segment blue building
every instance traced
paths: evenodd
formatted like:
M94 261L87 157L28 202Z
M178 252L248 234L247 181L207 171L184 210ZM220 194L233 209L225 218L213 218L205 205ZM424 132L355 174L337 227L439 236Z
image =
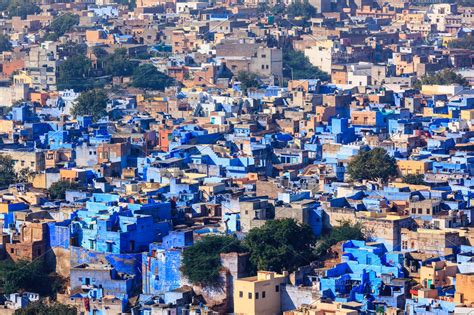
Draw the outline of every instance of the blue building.
M320 290L323 296L340 302L347 302L356 301L364 304L366 310L374 309L374 301L383 297L384 301L396 306L400 304L404 290L399 290L391 289L390 285L393 279L405 277L402 270L403 262L403 254L395 252L388 252L383 244L379 243L367 245L365 241L357 241L353 240L345 243L342 246L343 251L342 262L332 268L325 271L325 275L319 279Z
M142 254L142 271L143 280L142 284L143 294L148 295L161 295L167 292L172 291L182 286L181 264L182 254L184 248L193 244L193 231L175 231L164 237L162 244L154 243L150 244L148 252Z

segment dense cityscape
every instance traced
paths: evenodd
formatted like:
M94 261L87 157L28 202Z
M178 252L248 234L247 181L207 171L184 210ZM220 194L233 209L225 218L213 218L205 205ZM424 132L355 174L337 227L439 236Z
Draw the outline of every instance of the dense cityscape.
M165 315L230 314L241 315L474 314L474 0L8 0L0 0L0 273L0 315Z

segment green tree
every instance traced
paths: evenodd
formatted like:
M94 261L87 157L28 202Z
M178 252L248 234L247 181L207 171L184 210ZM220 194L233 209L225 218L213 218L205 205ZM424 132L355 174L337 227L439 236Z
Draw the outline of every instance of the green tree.
M94 47L92 51L93 51L93 53L97 58L99 60L103 60L108 54L108 53L104 48L100 47Z
M324 81L329 80L329 76L327 73L312 65L308 58L302 53L304 52L296 51L289 47L283 48L283 67L286 71L286 74L292 79L298 80L303 79L318 79Z
M6 51L11 51L12 49L12 45L8 36L4 35L0 35L0 53Z
M38 301L28 305L26 308L19 309L15 311L14 315L77 315L78 311L76 307L57 303L48 305L40 301Z
M7 1L8 4L5 9L9 18L10 18L14 16L19 16L23 19L26 19L27 15L36 14L40 12L41 11L39 7L32 1L28 0L10 0L12 1Z
M314 6L313 6L306 0L300 1L302 0L298 0L288 5L286 11L289 19L293 21L293 23L298 23L300 19L302 21L306 24L305 22L309 20L310 18L315 17L317 12Z
M14 162L9 155L6 155L0 154L0 187L5 187L16 182L16 174L14 168Z
M474 5L474 0L459 0L457 1L458 5L468 7L473 7Z
M67 58L80 55L85 57L87 52L87 45L85 44L81 44L70 42L68 42L64 44L59 47L61 57L66 58Z
M241 88L242 92L247 93L248 88L258 88L260 85L258 76L256 73L244 71L240 71L237 75L237 79L241 84Z
M74 26L79 24L79 16L70 13L66 13L55 17L49 26L49 31L52 32L48 34L50 40L55 40L66 33L70 31Z
M8 260L0 261L0 290L7 294L24 291L35 292L45 296L54 296L63 285L63 280L56 273L50 273L43 264L41 260L35 260L31 262L22 260L15 263Z
M26 167L24 168L23 168L18 172L16 176L17 176L16 181L20 183L26 183L30 181L34 175L35 173L33 170L27 167Z
M425 76L423 77L415 83L415 88L421 88L421 85L448 85L455 84L463 86L469 86L469 81L461 75L457 73L451 69L445 69L434 74Z
M332 228L329 233L322 237L322 239L318 241L314 252L318 259L324 258L331 246L332 246L342 241L355 240L363 240L365 239L361 224L358 223L354 224L346 221L342 222L340 226Z
M465 37L456 39L448 43L448 47L453 48L468 49L473 50L474 48L474 37L470 35Z
M426 183L424 180L424 175L422 174L415 175L411 174L408 174L402 178L404 183L410 184L413 185L425 185Z
M222 253L237 252L244 252L245 248L241 245L240 241L235 238L228 236L214 236L213 235L203 237L202 239L184 250L181 269L183 273L192 283L207 286L212 286L217 284L219 280L219 272L222 266L220 255Z
M127 54L126 49L120 48L114 51L114 53L105 56L99 60L103 65L103 67L105 74L115 76L131 76L138 63L130 60L130 58Z
M261 227L251 229L244 240L244 245L247 247L250 254L250 261L256 270L263 270L280 272L284 270L292 272L301 266L309 263L312 259L312 248L316 239L311 229L308 225L300 225L293 219L284 219L280 220L274 220L268 221Z
M173 79L161 72L156 69L156 67L151 64L144 64L137 67L133 73L132 79L133 81L132 86L139 88L155 90L163 90L169 86L173 84Z
M81 91L89 89L93 86L93 82L91 76L92 63L88 58L82 55L75 55L69 57L60 64L58 74L58 89L73 89L77 91Z
M131 10L135 9L136 7L136 0L115 0L115 3L122 5L124 5L128 6L128 9Z
M107 94L103 90L97 89L92 89L94 90L87 91L80 94L72 108L72 113L74 117L81 116L92 116L95 121L105 116L107 113L106 109L108 100Z
M347 167L347 171L351 178L351 179L359 181L364 180L381 180L385 182L392 176L396 176L397 174L396 162L394 158L388 155L387 151L381 148L375 148L369 151L360 151L357 155L352 158Z
M274 15L279 15L284 14L286 9L284 5L280 3L278 3L276 4L270 8L270 13Z
M63 180L56 182L52 184L48 190L51 199L56 200L54 199L59 199L61 200L65 198L65 194L67 190L74 190L79 188L80 186L76 183Z

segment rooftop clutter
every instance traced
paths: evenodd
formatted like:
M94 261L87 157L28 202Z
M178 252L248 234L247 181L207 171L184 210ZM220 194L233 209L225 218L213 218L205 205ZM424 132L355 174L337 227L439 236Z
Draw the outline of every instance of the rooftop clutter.
M469 1L371 1L363 0L266 3L251 1L105 1L39 2L14 0L0 5L2 13L0 44L0 217L2 232L0 247L0 314L19 312L54 314L282 314L468 314L474 311L473 283L474 97L472 90L473 18Z

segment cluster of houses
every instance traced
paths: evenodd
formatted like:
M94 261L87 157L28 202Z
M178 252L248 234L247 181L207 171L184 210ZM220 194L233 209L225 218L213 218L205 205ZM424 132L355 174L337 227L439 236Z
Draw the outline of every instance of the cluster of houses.
M431 0L410 1L328 0L265 2L250 0L139 0L131 2L103 0L42 1L34 14L10 17L2 10L0 29L11 45L0 53L0 155L12 158L19 182L0 188L0 258L13 261L42 261L67 281L67 289L57 295L57 302L76 307L80 314L246 314L250 315L383 314L474 314L474 90L470 87L474 82L474 7L447 1ZM252 275L247 253L221 253L220 287L192 283L182 272L183 251L208 235L232 235L242 240L251 229L261 227L268 221L289 218L309 226L317 239L332 229L348 223L362 227L366 240L346 240L332 247L330 259L314 263L301 256L301 267L293 273L262 270ZM97 47L111 53L119 49L137 64L151 64L175 82L161 91L133 87L131 75L107 78L107 116L72 115L81 90L61 88L63 65L70 57L66 45L82 45L93 69L101 68ZM396 162L397 173L387 181L352 181L347 165L356 154L382 147ZM33 291L0 296L0 313L8 314L43 298ZM65 13L77 16L76 24L55 38L44 38L54 20ZM447 69L459 77L457 82L429 82L424 79ZM316 13L311 17L290 16L290 6L311 5ZM50 188L59 182L71 184L62 199L51 198ZM256 75L250 87L241 73ZM307 64L294 64L288 58L298 58Z

